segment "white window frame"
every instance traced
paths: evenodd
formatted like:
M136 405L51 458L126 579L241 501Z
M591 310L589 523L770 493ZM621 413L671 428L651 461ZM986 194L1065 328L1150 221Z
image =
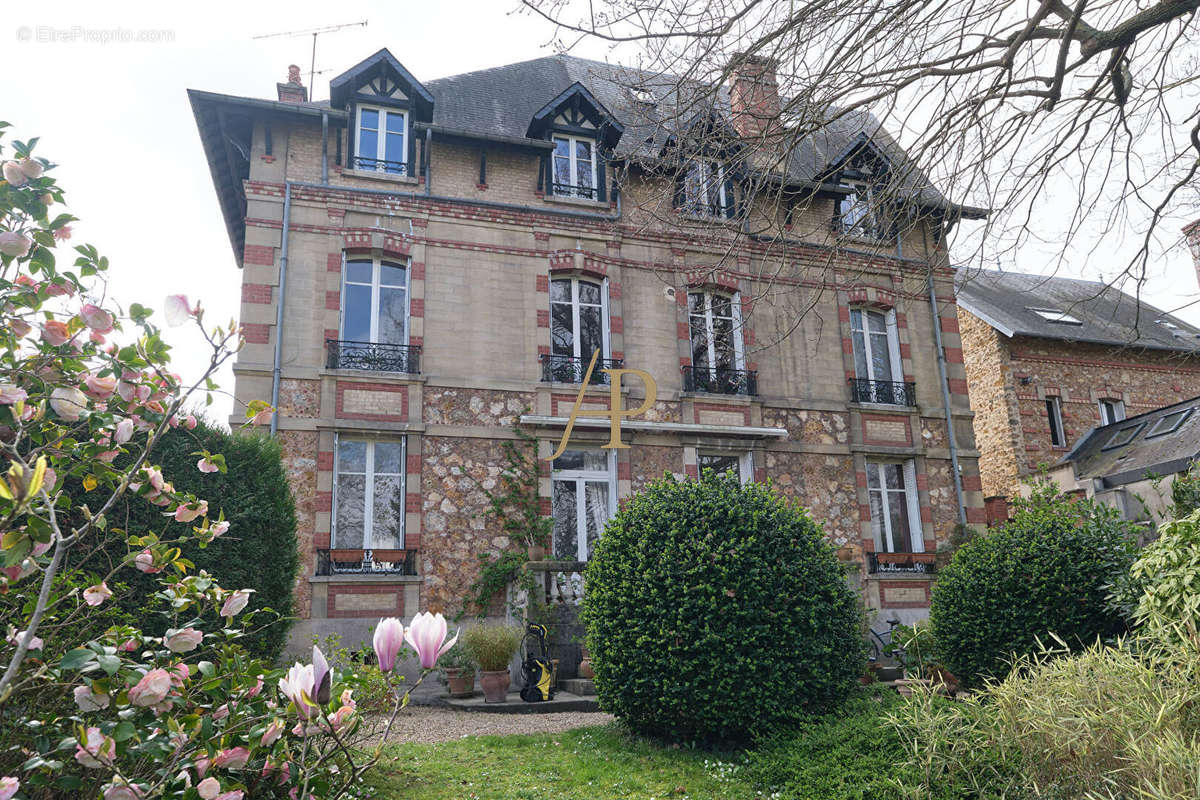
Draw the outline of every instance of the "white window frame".
M576 561L586 561L586 497L584 489L587 482L607 482L608 488L609 520L617 513L617 475L615 450L602 450L606 457L606 470L559 470L552 467L551 478L551 498L553 498L553 482L558 481L573 481L576 486ZM568 450L595 452L597 448L573 447Z
M688 289L687 295L698 294L703 296L703 306L708 355L708 369L714 371L718 369L715 353L715 342L712 306L712 297L718 296L730 299L731 308L732 332L734 351L734 369L745 370L744 360L740 295L739 291L727 294L706 289ZM689 348L695 369L695 353L691 340L691 321L693 316L698 316L690 310L690 301L687 307L689 339Z
M373 254L370 258L372 269L369 344L379 344L379 306L381 291L381 277L383 265L404 269L405 277L404 283L405 299L404 340L402 344L408 346L411 334L411 260L402 261ZM342 279L339 321L339 337L345 340L346 306L346 284L367 285L358 281L349 281L348 266L350 262L366 262L368 258L361 256L349 256L343 251L342 258Z
M573 335L572 349L574 358L590 361L591 353L581 353L580 320L580 312L579 285L581 281L600 286L600 303L602 350L599 358L606 359L610 358L610 334L609 301L608 295L609 283L607 277L598 281L587 276L571 275L550 275L550 282L571 280L572 331ZM550 296L551 326L553 323L553 306L560 303L554 300L552 291ZM553 340L550 345L553 351Z
M853 306L851 310L851 338L854 349L859 348L859 339L862 338L866 366L868 375L857 375L857 361L855 365L856 378L874 381L882 381L874 375L874 363L870 328L866 323L865 314L872 313L883 315L885 320L885 328L889 351L889 359L892 370L892 382L903 382L903 366L900 352L898 328L895 309L884 310L862 306ZM854 328L853 311L858 311L865 327L857 330Z
M702 217L719 218L725 215L729 206L729 199L726 194L726 179L725 165L719 161L710 161L699 158L688 159L684 168L683 181L684 185L683 196L683 211L688 214ZM709 203L707 190L714 169L717 177L718 208L714 209ZM692 167L697 167L698 180L692 181ZM690 195L694 193L702 199L698 203L692 201Z
M365 473L348 473L365 475L363 522L363 550L368 551L376 549L406 549L407 519L407 510L401 513L399 542L396 547L375 548L373 539L374 535L374 488L376 473L374 469L374 456L375 444L380 440L359 436L346 436L346 440L366 442L368 446L366 452ZM340 466L340 444L343 439L341 434L334 434L334 456L330 534L330 549L357 549L355 548L338 548L337 541L338 478L341 473ZM401 447L399 491L402 497L407 498L407 437L398 437ZM393 444L395 440L382 440ZM394 473L378 473L389 476Z
M404 176L408 176L408 161L409 137L408 114L406 110L368 104L358 104L355 116L355 138L354 169L381 172ZM402 149L405 158L400 161L401 167L398 171L389 173L386 166L387 115L399 115L403 118ZM379 127L376 131L376 153L372 156L361 153L362 113L365 109L379 112ZM375 158L375 163L373 167L360 164L358 158Z
M552 193L556 196L568 196L593 200L598 199L598 192L597 141L590 137L555 133L552 137L552 142L556 145L551 155L552 163L551 173ZM575 146L577 142L585 142L589 144L591 155L591 194L583 193L578 183L578 162L577 151ZM566 184L559 184L556 179L556 163L560 157L557 152L557 140L565 140L568 144L568 157L570 182ZM569 187L561 192L558 187Z
M1054 395L1047 395L1044 399L1046 403L1048 418L1048 424L1051 442L1052 447L1067 447L1067 438L1065 429L1063 423L1061 403L1061 397ZM1055 442L1055 425L1057 425L1057 430L1061 441Z
M1125 407L1123 401L1119 399L1105 398L1098 401L1101 419L1101 425L1108 425L1123 421L1126 417ZM1112 409L1110 414L1109 408Z
M846 196L838 200L838 217L843 234L876 240L882 239L882 231L876 206L875 189L871 183L859 181L850 181L845 184L854 190L852 195L857 200L846 207L842 207L847 201ZM851 222L847 222L846 218L849 212L861 207L863 212Z
M724 452L716 450L700 449L696 453L697 469L697 474L702 476L704 468L700 461L705 457L712 457L735 456L738 461L738 474L739 482L744 486L754 481L753 464L753 455L751 451L736 453Z
M893 534L891 526L891 495L904 494L914 553L924 553L924 531L920 511L920 503L916 480L916 464L913 458L901 461L875 460L866 460L866 467L868 474L868 507L874 510L869 498L872 492L879 492L881 497L882 519L878 521L878 531L872 531L876 538L875 544L878 552L895 552ZM888 489L880 471L882 465L903 464L902 474L904 485L901 490ZM879 489L870 488L870 473L872 469L876 469L876 478L879 484ZM872 523L876 522L872 517Z

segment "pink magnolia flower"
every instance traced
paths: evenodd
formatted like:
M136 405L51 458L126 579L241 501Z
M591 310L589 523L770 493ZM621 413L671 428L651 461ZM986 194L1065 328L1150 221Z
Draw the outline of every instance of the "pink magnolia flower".
M73 693L74 699L81 712L85 712L101 710L108 707L110 703L110 698L108 694L96 693L89 685L82 685L75 688Z
M114 322L112 315L103 309L91 303L85 303L81 307L79 316L87 327L100 334L107 334L113 330Z
M219 721L228 717L230 713L230 709L229 704L223 704L216 709L215 709L212 715L212 719L215 721Z
M351 705L342 705L330 718L331 725L334 731L341 732L350 721L355 712L355 707Z
M118 650L122 652L133 652L139 647L140 643L135 639L128 639L119 646Z
M183 420L185 428L188 430L193 430L197 427L198 423L197 419L194 415L188 414Z
M103 796L103 800L142 800L144 795L141 789L136 785L121 783L108 786L104 791Z
M162 567L155 566L154 560L154 556L150 549L146 548L134 558L134 566L140 571L147 574L154 574L162 571Z
M29 179L36 179L41 177L44 171L44 165L36 160L26 157L17 162L24 175Z
M244 790L233 790L218 795L214 800L243 800L244 796Z
M190 667L186 664L181 662L174 665L169 670L171 677L172 685L178 688L182 688L190 675Z
M148 671L137 684L129 690L129 698L132 705L144 707L156 705L164 700L171 689L172 683L170 674L164 669L159 668Z
M214 800L220 792L220 784L214 777L208 777L199 782L196 787L198 793L202 800Z
M219 466L206 457L200 459L197 463L197 469L203 473L214 473L219 471Z
M134 427L133 420L126 418L120 421L116 426L113 435L113 441L118 444L124 444L128 442L132 436Z
M447 631L447 623L441 612L435 615L425 612L415 616L405 635L405 641L417 652L422 668L429 669L435 666L438 659L456 643L458 636L458 631L449 642L445 642Z
M44 648L44 640L39 637L33 636L29 636L27 631L22 630L9 637L9 643L15 646L22 640L26 641L27 650L40 650Z
M107 586L105 582L89 587L83 591L83 597L88 606L98 606L113 595L111 591Z
M241 746L219 751L212 761L212 766L216 768L239 769L244 768L249 759L249 752L247 748Z
M185 294L168 295L165 301L164 315L169 327L177 327L184 324L195 312Z
M203 639L203 633L193 628L189 627L181 630L169 630L164 638L164 644L170 651L178 653L189 652L199 646Z
M67 324L59 320L47 320L42 325L42 331L41 338L52 346L61 346L71 339L71 335Z
M13 318L8 321L9 327L17 338L22 338L28 335L32 330L32 325L24 320Z
M75 287L68 283L58 283L50 282L45 285L45 289L48 295L53 297L72 296L75 292Z
M274 719L264 732L261 739L261 745L268 747L278 740L284 730L285 724L282 719Z
M234 592L227 597L220 612L220 616L231 618L241 612L247 606L252 590L246 589L241 589Z
M16 777L8 776L0 777L0 800L11 800L20 788L20 782Z
M211 764L211 760L205 756L201 758L197 759L194 765L198 778L202 778L204 776Z
M230 522L227 520L221 520L210 527L209 532L212 536L214 538L218 537L228 531L230 527Z
M265 425L270 424L276 410L268 408L258 412L252 419L251 423L255 425Z
M73 387L57 387L51 392L50 401L50 406L59 417L66 421L73 422L79 420L83 413L87 408L88 399L81 391Z
M27 399L28 395L26 391L12 384L0 384L0 405L11 405Z
M86 741L77 745L75 756L76 761L86 768L97 769L112 764L116 754L116 744L112 738L103 734L97 726L85 729Z
M201 500L194 503L181 503L176 509L174 513L174 519L179 522L190 522L198 517L206 515L208 511L208 504L206 500Z
M115 390L117 385L117 378L110 376L106 376L102 377L93 373L89 373L85 379L84 383L85 389L85 394L96 400L106 400L111 397Z
M28 181L28 177L21 168L20 163L15 161L6 161L3 165L2 169L4 178L11 186L16 187L22 186Z
M257 678L255 686L251 687L247 692L247 697L252 698L257 696L261 691L263 687L263 675L260 674Z
M89 340L93 343L99 345L104 345L107 340L104 335L94 331L92 331L89 336Z
M279 680L279 689L295 706L301 718L307 720L312 716L316 708L312 698L314 693L313 665L302 665L297 662L289 670L286 677Z
M380 670L384 672L390 672L394 667L397 655L404 644L404 627L400 620L394 617L390 617L385 619L381 619L374 632L373 645L377 658Z
M107 450L99 453L95 456L96 459L105 463L112 463L121 452L118 450Z
M33 244L32 239L17 232L8 231L0 233L0 253L18 258L21 258L27 255Z
M327 661L322 651L314 644L313 651L313 698L318 705L323 705L329 701L331 689L332 674Z
M56 241L66 241L70 239L72 234L72 229L70 225L65 225L53 231L53 235Z

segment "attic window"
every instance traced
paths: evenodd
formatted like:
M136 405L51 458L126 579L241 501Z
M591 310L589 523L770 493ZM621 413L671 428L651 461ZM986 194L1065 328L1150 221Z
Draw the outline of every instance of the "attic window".
M1121 429L1115 432L1105 444L1101 448L1101 450L1109 450L1124 446L1130 443L1141 430L1145 427L1145 423L1139 423Z
M1159 319L1155 321L1161 325L1171 330L1178 330L1179 326L1173 322L1165 319Z
M1056 309L1038 308L1029 307L1028 310L1036 314L1045 320L1053 323L1073 325L1082 325L1083 321L1068 313Z
M1170 413L1157 420L1146 433L1145 438L1149 438L1168 434L1177 430L1190 416L1194 409L1190 408Z

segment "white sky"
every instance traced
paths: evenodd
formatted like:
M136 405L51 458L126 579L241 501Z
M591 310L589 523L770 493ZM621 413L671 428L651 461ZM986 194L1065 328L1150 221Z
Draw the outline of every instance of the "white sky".
M166 294L183 293L204 303L210 323L236 316L240 303L240 281L185 91L189 88L272 99L289 63L300 64L307 85L312 36L255 40L252 36L368 20L370 24L320 36L318 43L315 99L326 99L328 80L385 45L421 81L550 54L551 27L528 14L514 13L515 0L460 0L381 2L209 2L203 4L59 2L8 6L0 30L0 74L7 76L0 92L0 118L12 123L10 138L42 137L36 153L63 165L55 175L66 188L69 211L79 218L72 243L90 242L111 259L109 294L124 306L136 301L160 310ZM1168 311L1196 298L1196 277L1186 251L1178 247L1152 273L1145 297ZM205 358L199 335L188 329L168 330L177 369L186 377L198 375ZM168 41L87 41L115 28L132 37L140 31L166 31ZM614 57L600 43L586 43L572 52L601 60ZM1059 268L1058 274L1097 278L1096 265L1076 264ZM1045 255L1031 253L1022 271L1051 272ZM219 420L227 415L233 403L226 397L213 406ZM1195 323L1200 313L1189 308L1180 314ZM233 388L229 370L220 377L223 387Z

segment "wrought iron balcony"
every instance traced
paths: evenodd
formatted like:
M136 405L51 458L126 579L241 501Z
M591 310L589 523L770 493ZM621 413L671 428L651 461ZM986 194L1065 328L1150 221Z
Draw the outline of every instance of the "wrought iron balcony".
M874 552L868 554L868 574L932 574L935 570L936 554L928 552L916 553Z
M909 382L878 381L858 378L850 378L851 401L861 403L873 403L916 407L915 383Z
M327 341L327 369L354 369L418 374L421 348L416 345L402 345L331 339Z
M328 576L340 574L393 574L411 576L417 575L417 550L326 549L317 549L316 576Z
M683 389L687 392L703 392L734 395L757 395L757 371L722 368L711 368L684 366L682 370L683 376Z
M571 197L594 200L599 198L595 187L578 186L570 184L558 183L552 183L551 191L554 196L565 197Z
M542 382L582 383L591 359L547 354L542 354L540 358L542 369ZM589 382L594 385L608 385L609 377L602 369L617 369L622 367L623 363L622 359L602 359L598 358Z
M409 172L409 162L355 156L354 161L354 168L360 170L381 172L391 175L407 176Z

